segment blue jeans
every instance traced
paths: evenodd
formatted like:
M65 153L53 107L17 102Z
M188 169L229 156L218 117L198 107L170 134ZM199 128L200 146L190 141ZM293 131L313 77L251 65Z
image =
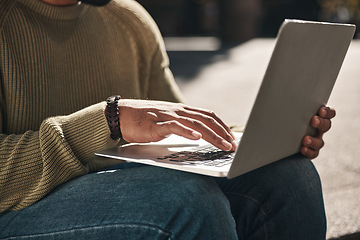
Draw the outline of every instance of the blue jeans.
M311 161L299 155L295 155L285 159L230 180L221 178L215 178L155 167L133 164L123 164L115 170L89 174L75 179L60 186L43 199L29 207L20 211L8 211L0 214L0 239L116 239L186 239L226 240L231 239L255 239L298 240L325 239L326 224L320 179Z

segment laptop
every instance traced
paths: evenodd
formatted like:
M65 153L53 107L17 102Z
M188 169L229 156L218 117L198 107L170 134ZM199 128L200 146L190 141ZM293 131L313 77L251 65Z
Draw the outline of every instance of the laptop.
M321 106L327 103L355 31L355 26L350 24L340 24L294 20L285 20L280 28L272 55L243 133L235 133L238 143L237 151L232 153L219 150L203 140L190 140L174 135L158 142L141 144L132 143L99 152L95 155L116 159L146 164L211 176L233 178L284 158L299 152L301 146L302 138L307 134L313 134L315 130L310 127L310 121ZM241 111L241 109L229 109L229 111Z

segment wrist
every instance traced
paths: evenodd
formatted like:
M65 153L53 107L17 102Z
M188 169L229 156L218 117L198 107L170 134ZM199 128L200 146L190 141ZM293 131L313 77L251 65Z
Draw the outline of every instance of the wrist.
M121 138L122 138L121 127L120 129L119 109L119 102L121 98L119 95L114 95L116 96L112 96L107 99L107 105L105 109L105 114L108 124L111 134L111 138L115 140Z

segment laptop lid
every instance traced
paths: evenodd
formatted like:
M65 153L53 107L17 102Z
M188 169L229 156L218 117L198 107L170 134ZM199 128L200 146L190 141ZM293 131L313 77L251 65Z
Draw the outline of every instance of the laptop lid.
M310 126L311 119L322 105L327 103L341 67L355 30L355 26L348 24L339 24L293 20L285 20L279 31L276 44L260 89L247 122L246 127L233 162L227 177L232 178L270 163L299 152L303 136L307 134L314 134L314 130Z
M315 115L320 107L327 102L337 77L355 30L354 25L324 23L295 20L286 20L280 28L275 47L262 83L231 166L229 171L228 166L220 168L214 167L201 167L179 163L173 164L167 161L157 159L162 156L185 148L189 149L204 144L204 140L198 141L185 140L180 137L172 136L157 143L141 144L130 144L124 147L100 151L97 155L123 160L131 161L207 175L232 178L299 152L302 140L305 135L314 132L309 126L311 118Z

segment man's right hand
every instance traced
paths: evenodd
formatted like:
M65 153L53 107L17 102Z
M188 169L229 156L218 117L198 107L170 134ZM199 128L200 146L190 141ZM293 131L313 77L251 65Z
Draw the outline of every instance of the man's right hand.
M228 126L218 117L212 111L191 107L183 104L158 101L138 100L121 99L119 103L120 125L123 138L129 142L145 143L146 142L155 142L163 139L172 134L179 135L189 139L196 140L202 138L217 147L225 151L235 151L237 146L234 140L234 136Z

